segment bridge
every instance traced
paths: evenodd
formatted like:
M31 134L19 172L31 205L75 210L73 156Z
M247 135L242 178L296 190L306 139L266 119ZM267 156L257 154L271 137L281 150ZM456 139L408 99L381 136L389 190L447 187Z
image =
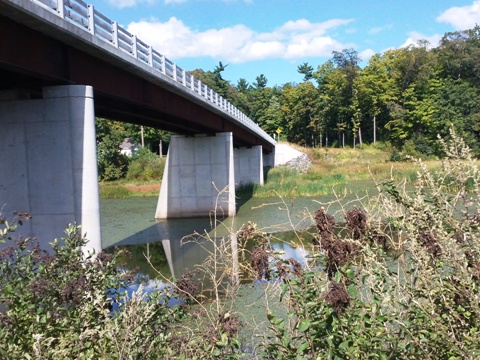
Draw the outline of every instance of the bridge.
M275 141L242 112L176 64L82 0L0 0L0 127L2 160L0 164L0 212L7 213L13 210L26 210L32 214L32 220L23 230L27 235L34 234L45 242L61 236L68 223L75 222L82 224L82 232L87 235L93 248L100 251L101 243L94 120L96 116L170 130L179 134L172 138L155 218L204 216L214 209L227 216L235 215L235 185L248 182L263 183L263 165L274 165Z

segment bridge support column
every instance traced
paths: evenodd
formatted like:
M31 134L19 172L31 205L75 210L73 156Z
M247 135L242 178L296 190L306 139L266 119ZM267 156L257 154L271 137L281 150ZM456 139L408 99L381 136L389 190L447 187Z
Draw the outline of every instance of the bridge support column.
M255 184L264 184L263 162L262 146L254 146L251 148L243 148L235 149L234 151L235 167L234 165L235 173L235 185L237 186L250 183Z
M43 99L25 100L12 99L0 101L0 126L2 138L0 145L1 160L0 165L0 212L7 216L16 210L28 211L33 218L18 229L16 235L35 236L40 242L42 248L51 249L49 243L55 238L63 237L67 224L75 222L82 225L82 232L90 240L83 252L94 250L98 253L101 249L101 238L95 128L94 104L92 87L75 85L43 88Z
M207 216L215 209L217 216L235 216L235 197L233 151L233 140L232 133L227 133L218 133L212 137L202 136L189 137L181 136L173 136L170 143L155 217L159 219L186 217Z

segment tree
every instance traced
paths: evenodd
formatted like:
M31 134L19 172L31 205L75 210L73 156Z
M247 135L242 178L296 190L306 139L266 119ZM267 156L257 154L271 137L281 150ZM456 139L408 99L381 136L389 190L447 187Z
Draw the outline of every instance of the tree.
M97 151L98 175L100 180L115 180L125 176L127 170L128 162L127 157L121 154L119 146L128 135L122 123L99 118L97 118L95 123L96 127Z
M435 51L441 65L441 74L445 77L449 77L453 79L461 79L469 81L476 86L480 86L480 65L478 60L480 56L480 26L476 25L473 29L463 31L451 32L446 33L442 38L439 46Z
M237 83L237 84L236 88L238 92L243 92L243 93L247 92L250 86L246 79L242 78L240 78Z
M165 153L167 147L173 134L172 132L166 131L161 129L145 126L143 126L143 135L145 147L154 152L160 151L160 141L162 148L162 154ZM139 144L141 143L142 126L137 124L123 123L122 125L130 138L136 143Z
M267 78L263 75L265 74L260 74L260 75L256 77L255 81L253 84L254 88L258 89L262 89L265 88L268 82Z
M321 120L320 111L320 100L318 92L312 82L304 82L295 87L291 85L284 87L282 99L282 112L285 120L286 134L288 140L294 142L302 144L305 146L316 146L323 130L324 126Z
M340 52L334 51L332 61L338 70L337 73L338 78L336 82L338 86L339 106L338 110L339 116L336 126L337 131L341 134L341 140L342 146L346 145L344 137L345 132L352 124L353 137L356 138L358 123L354 115L354 108L353 104L354 94L354 82L360 71L360 67L358 65L360 59L357 52L353 49L345 49Z
M309 63L306 62L301 65L298 66L297 70L299 73L304 75L304 81L307 81L313 78L313 67L307 64Z
M201 69L196 69L190 72L193 76L209 87L211 89L229 101L233 102L232 90L233 86L231 86L230 82L222 78L222 73L228 65L224 65L220 61L219 64L215 66L215 70L206 72Z
M352 49L346 49L341 52L334 51L332 59L320 67L312 74L318 83L320 96L324 106L323 114L320 115L324 120L326 127L326 135L328 138L328 131L335 130L338 135L338 141L343 147L345 144L345 133L348 129L352 129L355 138L356 134L355 109L353 105L354 93L353 84L360 71L358 64L360 60L356 51Z
M415 151L430 155L434 150L435 146L430 140L430 133L436 129L432 121L436 110L432 101L432 95L436 93L437 87L442 85L438 82L437 70L437 60L433 52L428 50L429 43L425 41L419 41L416 46L411 46L395 50L390 50L385 53L385 57L391 78L390 84L392 99L389 104L390 118L385 127L390 130L391 140L394 145L401 147L408 143L410 147L416 149ZM436 133L433 137L433 142L436 142Z
M373 144L377 141L378 126L383 127L386 122L388 114L388 104L396 99L392 92L394 85L386 67L386 62L381 55L377 54L370 59L368 64L359 74L354 81L354 95L353 106L355 110L354 118L357 122L354 127L358 127L360 143L362 139L360 135L362 128L372 128L371 132ZM378 118L383 115L381 119Z

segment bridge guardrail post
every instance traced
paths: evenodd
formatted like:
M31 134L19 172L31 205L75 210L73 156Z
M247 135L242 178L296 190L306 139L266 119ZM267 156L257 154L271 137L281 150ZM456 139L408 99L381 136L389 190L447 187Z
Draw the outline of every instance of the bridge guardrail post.
M151 45L148 45L148 60L149 64L152 68L154 67L153 62L153 49Z
M112 43L117 49L118 47L118 23L115 21L113 21L112 24Z
M89 4L87 5L88 13L88 28L89 32L93 35L95 35L95 13L94 6Z
M172 75L174 80L177 81L177 67L176 63L172 63L172 70L173 74Z
M57 0L57 9L56 9L59 15L62 19L65 19L64 4L64 0Z
M132 54L135 59L138 59L137 46L137 36L133 34L132 33L131 38Z
M161 58L161 70L162 74L166 75L166 68L165 59L165 55L161 55L160 60Z

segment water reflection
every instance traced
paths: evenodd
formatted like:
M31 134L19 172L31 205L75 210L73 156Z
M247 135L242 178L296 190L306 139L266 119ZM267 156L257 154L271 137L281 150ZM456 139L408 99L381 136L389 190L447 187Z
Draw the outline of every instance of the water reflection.
M238 260L246 263L250 261L249 253L252 249L253 244L246 244L246 256L238 256L237 250L238 246L236 236L230 236L211 238L206 231L204 234L190 234L175 238L148 243L116 246L117 249L128 250L119 258L122 266L137 273L136 281L145 284L146 288L157 286L163 287L168 285L167 279L180 279L186 269L193 269L205 263L208 257L216 256L217 273L221 273L227 269L229 272L234 271L234 276L228 276L228 281L240 276L242 282L250 282L254 280L248 273L239 271L245 264L238 265ZM305 239L301 239L293 232L285 232L270 236L270 244L272 249L278 257L286 260L293 259L297 261L304 267L308 262L311 244L311 236L307 235ZM210 289L212 285L210 278L196 278L202 285L204 292ZM232 260L232 247L234 256Z
M204 262L210 250L208 243L182 242L185 237L193 233L204 234L210 239L220 239L236 232L240 226L248 221L254 221L262 231L275 234L271 239L273 249L283 251L285 259L292 258L305 265L311 238L303 233L304 239L299 239L297 235L285 231L291 229L303 230L312 226L312 213L321 205L314 199L297 199L286 201L275 199L251 199L239 209L238 216L217 221L207 218L174 219L155 221L152 216L156 207L157 198L134 198L132 199L110 199L101 201L102 229L103 248L110 249L117 247L124 248L130 251L131 257L122 259L125 266L133 270L138 269L138 278L148 282L154 279L181 277L185 268L191 268ZM150 256L150 265L145 257ZM241 261L250 261L245 258Z

